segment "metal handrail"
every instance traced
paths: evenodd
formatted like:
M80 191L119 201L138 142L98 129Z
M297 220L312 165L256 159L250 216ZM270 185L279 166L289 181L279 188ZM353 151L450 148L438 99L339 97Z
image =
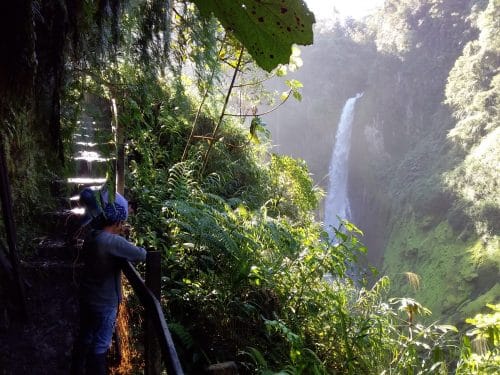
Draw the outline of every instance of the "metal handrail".
M167 371L169 375L184 375L173 341L164 316L159 300L147 286L139 273L131 263L124 260L122 266L123 273L124 273L141 303L146 309L147 316L151 318L152 323L155 329L154 331L159 344L163 360L166 366Z

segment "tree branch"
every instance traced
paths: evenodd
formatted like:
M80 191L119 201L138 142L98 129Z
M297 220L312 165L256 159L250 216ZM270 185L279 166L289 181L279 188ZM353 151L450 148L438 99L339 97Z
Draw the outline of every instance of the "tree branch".
M287 94L286 98L279 104L273 108L267 111L261 113L251 114L238 114L228 113L224 114L227 116L240 117L249 117L260 116L268 114L276 110L288 100L292 92L292 90L290 89Z
M209 92L216 70L217 64L214 64L208 84L195 116L189 137L185 146L182 157L181 156L181 161L183 161L187 158L187 154L189 149L189 146L193 138L194 133L198 119L200 115L201 111ZM218 51L218 56L220 56L222 50L225 42L225 36Z
M212 132L212 137L215 137L224 117L226 108L228 104L231 93L235 83L236 77L239 71L240 63L241 65L244 49L243 45L240 50L240 54L238 60L238 62L233 75L225 100L218 122L214 129L213 134ZM213 143L209 143L209 145L205 155L202 168L200 173L203 174L207 164L209 154L212 148Z

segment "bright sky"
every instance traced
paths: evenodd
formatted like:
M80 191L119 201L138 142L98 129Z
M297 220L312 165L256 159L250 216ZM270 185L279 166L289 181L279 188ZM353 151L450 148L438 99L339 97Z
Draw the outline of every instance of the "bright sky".
M343 17L349 16L355 18L359 18L365 15L378 6L383 4L384 0L305 0L309 8L316 15L316 20L332 18L334 6Z

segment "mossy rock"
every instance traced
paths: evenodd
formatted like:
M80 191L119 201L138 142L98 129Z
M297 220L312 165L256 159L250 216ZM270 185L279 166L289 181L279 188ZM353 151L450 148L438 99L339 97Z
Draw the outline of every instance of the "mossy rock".
M487 291L473 300L470 299L468 300L460 306L459 311L461 316L471 317L478 313L486 310L485 306L488 304L495 304L499 303L500 299L500 284L497 284Z
M492 303L492 299L500 297L500 290L492 289L498 279L498 267L497 263L498 251L495 238L480 239L475 236L466 241L460 240L446 219L428 229L423 227L422 223L415 213L407 209L406 214L399 216L392 230L384 256L384 271L393 281L391 293L395 297L406 296L414 298L433 312L431 320L442 320L455 323L468 317L462 314L461 306L471 306L466 312L477 313L485 300ZM419 275L421 281L419 289L413 290L404 276L407 271ZM480 298L489 289L489 299ZM479 309L473 311L474 306Z

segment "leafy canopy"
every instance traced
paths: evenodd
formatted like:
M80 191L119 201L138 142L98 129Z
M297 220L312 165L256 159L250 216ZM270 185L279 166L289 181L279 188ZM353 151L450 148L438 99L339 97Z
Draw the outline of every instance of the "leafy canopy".
M291 53L292 44L308 45L313 43L313 35L312 26L315 21L314 15L308 9L302 0L268 0L264 2L260 0L191 0L196 4L203 15L208 17L213 13L227 30L233 32L237 39L244 45L260 67L269 72L280 64L288 64Z

